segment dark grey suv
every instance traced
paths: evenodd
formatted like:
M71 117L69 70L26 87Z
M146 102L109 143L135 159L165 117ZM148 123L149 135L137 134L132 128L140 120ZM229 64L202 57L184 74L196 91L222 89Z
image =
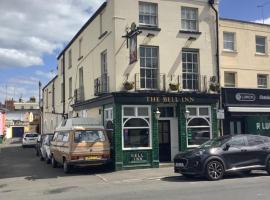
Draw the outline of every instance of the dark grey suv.
M270 175L270 138L268 137L256 135L237 135L235 136L226 136L215 139L210 140L205 143L196 149L181 153L177 154L174 159L174 168L176 173L181 173L183 176L190 177L198 175L207 177L210 180L217 180L222 179L225 173L241 171L240 172L247 173L247 174L251 172L251 170L266 170Z

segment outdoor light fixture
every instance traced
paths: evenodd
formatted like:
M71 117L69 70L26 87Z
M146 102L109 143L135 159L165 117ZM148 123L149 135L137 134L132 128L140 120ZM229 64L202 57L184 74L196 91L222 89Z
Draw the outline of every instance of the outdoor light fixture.
M159 120L161 113L158 108L157 109L154 114L155 114L155 116L156 120Z
M189 36L188 41L194 41L198 38L194 37L190 37Z
M153 38L155 35L151 33L148 33L147 36L149 38Z
M190 115L190 111L186 110L184 114L186 119L188 119Z

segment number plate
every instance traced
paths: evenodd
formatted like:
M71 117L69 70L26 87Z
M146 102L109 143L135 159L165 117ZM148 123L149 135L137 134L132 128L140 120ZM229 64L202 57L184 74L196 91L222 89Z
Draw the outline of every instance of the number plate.
M175 163L175 167L184 167L184 163Z
M86 159L84 160L95 160L100 159L100 156L89 156L84 158Z

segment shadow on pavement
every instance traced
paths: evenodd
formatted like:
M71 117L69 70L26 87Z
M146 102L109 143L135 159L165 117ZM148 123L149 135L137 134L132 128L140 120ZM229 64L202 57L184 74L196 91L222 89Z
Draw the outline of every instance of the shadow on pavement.
M56 168L52 168L51 164L46 164L46 162L40 160L35 154L35 148L22 148L21 145L10 145L1 148L0 155L0 179L10 178L21 177L27 180L32 181L40 179L48 179L53 178L70 176L89 175L102 174L109 173L113 170L111 170L101 166L97 167L78 168L74 168L70 174L64 174L62 167Z
M206 178L202 177L194 177L190 178L186 177L179 175L181 176L175 176L165 177L161 179L162 181L171 182L196 182L209 181ZM223 180L230 179L248 178L257 177L268 176L268 174L263 171L256 171L252 172L248 175L247 175L240 173L229 174L224 176Z

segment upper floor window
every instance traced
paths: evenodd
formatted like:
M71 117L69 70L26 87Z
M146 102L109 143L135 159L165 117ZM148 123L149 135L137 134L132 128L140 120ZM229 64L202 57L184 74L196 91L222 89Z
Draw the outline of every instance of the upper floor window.
M79 60L82 56L82 44L83 38L80 38L79 41Z
M224 50L233 51L235 51L235 33L229 32L225 32L223 33L223 37L224 47L223 45Z
M64 73L64 61L62 57L60 65L61 68L60 68L62 76Z
M69 80L69 98L72 98L72 77L70 77Z
M258 88L267 88L268 86L268 75L264 74L258 74L257 77Z
M154 26L158 26L158 8L157 4L153 3L143 2L139 2L139 23L142 25Z
M198 10L197 8L183 7L181 9L181 29L185 31L190 31L197 32L199 28L198 27Z
M225 72L225 87L236 87L236 73L234 72Z
M260 36L256 36L256 53L262 54L266 54L266 37Z
M72 66L72 50L70 49L68 53L68 65L70 69Z
M65 87L64 89L64 85L65 84L61 83L61 100L63 103L64 99L64 91Z

